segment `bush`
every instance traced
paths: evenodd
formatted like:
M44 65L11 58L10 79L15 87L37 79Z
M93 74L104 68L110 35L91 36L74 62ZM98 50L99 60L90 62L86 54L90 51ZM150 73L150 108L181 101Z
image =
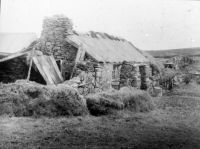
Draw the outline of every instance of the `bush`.
M0 115L4 114L8 114L14 116L38 116L42 115L47 116L54 116L75 115L73 116L87 114L87 108L83 100L79 95L78 92L69 86L65 85L51 86L45 86L32 82L28 82L21 80L14 83L6 84L0 84Z
M173 88L173 84L175 76L178 74L175 70L168 68L164 68L166 69L162 69L161 74L159 81L159 83L163 89L170 90L174 89Z
M200 79L197 79L196 82L199 86L200 84Z
M179 63L181 63L179 65L181 66L179 66L181 70L184 70L186 67L191 65L195 63L195 62L192 58L188 56L186 56L182 57L182 58Z
M169 68L164 68L163 70L162 68L161 75L160 82L163 83L169 80L174 78L177 74L178 73L174 70Z
M118 91L114 90L110 91L108 91L87 96L86 99L88 109L92 115L96 115L96 116L100 115L104 115L109 114L116 110L128 109L129 110L137 112L146 112L152 110L154 106L152 100L150 96L147 92L130 88L124 87Z
M189 84L190 83L192 79L192 75L188 74L186 74L183 79L183 81L185 84Z

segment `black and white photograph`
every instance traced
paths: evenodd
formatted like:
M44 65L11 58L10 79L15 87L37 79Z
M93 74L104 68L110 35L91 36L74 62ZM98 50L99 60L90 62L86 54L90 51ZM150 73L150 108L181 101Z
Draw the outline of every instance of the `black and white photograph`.
M0 0L0 149L200 149L200 0Z

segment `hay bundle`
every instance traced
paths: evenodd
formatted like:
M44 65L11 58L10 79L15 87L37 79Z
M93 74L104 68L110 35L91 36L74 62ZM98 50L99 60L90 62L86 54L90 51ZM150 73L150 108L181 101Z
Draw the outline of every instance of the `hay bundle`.
M120 110L125 109L137 112L144 112L152 110L154 106L153 103L153 102L150 96L147 92L142 91L132 88L122 87L119 91L113 90L100 93L92 95L88 95L86 98L87 105L88 109L92 115L96 115L96 116L100 115L104 115L112 113L116 110Z
M49 116L55 116L74 115L74 116L78 115L82 115L87 113L87 109L82 98L79 95L74 89L66 85L50 86L45 86L32 82L27 83L26 81L17 81L17 82L9 84L0 84L0 115L4 114L8 114L14 116L38 116L42 115Z
M120 109L118 110L123 109L124 105L119 99L120 98L115 98L115 95L110 95L105 92L103 93L99 93L92 95L88 95L86 98L87 106L91 114L97 116L101 115L105 115L109 114L113 112L113 110Z
M153 101L150 95L145 91L138 90L134 88L129 88L125 87L121 89L120 88L119 95L120 95L122 100L124 104L124 108L127 109L132 110L130 111L141 112L146 112L151 111L154 107Z

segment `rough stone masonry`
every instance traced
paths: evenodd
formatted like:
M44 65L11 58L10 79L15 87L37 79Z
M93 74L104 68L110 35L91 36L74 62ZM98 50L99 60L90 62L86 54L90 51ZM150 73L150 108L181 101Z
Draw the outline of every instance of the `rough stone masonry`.
M69 34L70 35L73 34L73 26L72 21L65 16L61 15L57 15L50 17L46 17L43 22L43 27L40 39L39 40L36 47L36 50L39 50L43 52L43 54L48 55L53 55L56 60L62 60L62 66L61 70L62 74L65 79L69 79L71 73L73 68L76 55L77 51L77 48L74 47L65 41L65 40Z

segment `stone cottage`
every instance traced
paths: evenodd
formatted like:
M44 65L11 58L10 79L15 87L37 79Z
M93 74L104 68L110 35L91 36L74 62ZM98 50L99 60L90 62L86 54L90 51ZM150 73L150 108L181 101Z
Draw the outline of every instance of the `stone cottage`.
M53 55L63 76L64 80L68 80L78 76L82 85L89 87L93 91L99 91L105 90L111 87L118 88L125 86L132 86L143 89L147 89L148 85L148 79L153 73L151 62L152 60L148 59L148 57L144 55L144 52L139 50L131 43L127 40L104 33L94 32L82 33L78 33L73 30L71 20L70 20L64 16L58 16L48 17L44 19L43 28L40 39L36 41L34 45L29 46L28 50L32 49L33 47L37 50L42 51L43 54L48 55Z
M73 30L72 22L67 17L60 15L56 15L56 16L44 18L43 27L40 38L38 39L31 34L21 35L23 34L13 35L0 35L0 52L1 57L0 62L0 81L5 83L12 82L18 79L24 79L29 78L29 71L30 73L30 80L45 84L69 83L67 80L78 82L78 86L85 92L89 93L103 91L111 88L119 89L124 86L130 86L146 90L149 85L149 79L152 75L156 75L159 71L159 67L153 57L135 47L132 43L124 39L110 35L106 33L95 32L91 31L87 33L79 33ZM7 53L4 51L12 51L11 53Z

